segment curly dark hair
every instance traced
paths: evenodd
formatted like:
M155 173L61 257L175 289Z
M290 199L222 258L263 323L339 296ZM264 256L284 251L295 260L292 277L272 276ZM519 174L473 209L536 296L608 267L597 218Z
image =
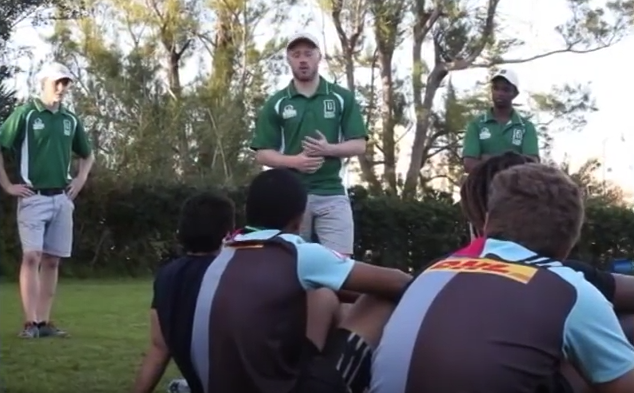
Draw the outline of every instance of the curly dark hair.
M503 170L515 166L535 162L533 158L510 151L500 155L494 156L478 164L471 172L461 187L460 192L461 200L460 202L463 213L469 222L473 225L476 235L482 235L481 231L483 227L487 210L488 194L490 185L495 175Z
M485 236L494 238L512 241L544 256L556 259L567 258L568 254L579 238L584 217L584 205L581 190L570 177L558 168L536 163L531 163L524 165L517 165L499 172L490 183L487 207L488 217Z

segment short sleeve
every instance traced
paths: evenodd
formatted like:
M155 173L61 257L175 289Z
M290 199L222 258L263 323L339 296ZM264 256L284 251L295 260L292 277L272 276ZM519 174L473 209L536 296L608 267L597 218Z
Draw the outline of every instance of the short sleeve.
M319 244L313 243L302 243L296 244L298 263L298 276L305 289L315 289L325 287L335 290L339 290L349 275L355 263L353 259L338 253Z
M531 122L527 122L524 137L522 141L522 154L531 156L535 156L539 157L539 151L537 133L535 126Z
M610 304L600 292L588 282L579 278L574 284L577 290L578 297L566 321L564 335L564 344L563 351L569 361L593 384L606 383L617 379L634 369L634 348L628 341Z
M470 158L480 158L481 154L480 144L479 137L478 122L474 120L469 123L466 130L463 145L463 158L469 157Z
M26 124L26 120L24 116L24 110L18 107L0 126L0 146L5 149L12 149L15 145L17 139L21 132L23 132Z
M92 152L92 148L88 137L86 133L84 128L83 123L80 119L75 116L73 117L76 122L76 127L75 132L73 137L72 148L73 152L82 158L88 158Z
M167 264L157 270L153 284L153 292L151 304L151 309L155 309L159 308L162 301L162 297L165 296L165 292L167 283L167 271L172 264Z
M270 98L260 110L257 116L253 138L250 146L252 150L268 149L275 150L279 150L282 146L282 129L278 113L275 109L275 105Z
M364 120L361 113L360 107L352 92L349 93L350 98L344 105L341 121L342 132L345 140L367 138L367 132Z
M601 294L609 301L613 302L616 286L614 276L610 273L599 269L589 264L580 261L572 260L563 261L563 265L583 274L585 279L602 293Z

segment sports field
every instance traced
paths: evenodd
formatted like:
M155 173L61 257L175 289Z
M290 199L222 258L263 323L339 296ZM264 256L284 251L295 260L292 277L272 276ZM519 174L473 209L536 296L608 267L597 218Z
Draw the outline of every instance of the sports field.
M148 342L147 331L148 311L151 298L151 281L61 281L54 311L54 322L72 335L68 339L46 338L27 340L16 337L22 322L17 284L0 283L0 385L3 393L73 393L77 392L108 393L129 392L138 365ZM176 368L171 365L165 380L177 376ZM156 389L164 393L167 381L163 381Z

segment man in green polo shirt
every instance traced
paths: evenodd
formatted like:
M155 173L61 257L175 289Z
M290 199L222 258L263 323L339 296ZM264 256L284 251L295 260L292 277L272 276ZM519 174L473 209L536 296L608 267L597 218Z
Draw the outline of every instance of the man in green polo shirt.
M287 46L287 59L293 74L293 79L289 85L269 98L259 113L251 148L256 150L256 162L269 167L284 167L296 170L310 193L301 235L310 241L313 230L322 244L340 253L349 255L353 253L354 225L350 203L342 178L347 159L365 153L367 133L359 106L352 92L338 85L330 83L319 76L318 68L321 57L318 40L310 34L300 33L292 37Z
M0 147L15 154L18 162L17 182L13 183L6 173L2 156L0 153L0 184L7 193L18 198L17 220L23 255L20 271L20 287L25 318L25 324L20 336L24 338L32 338L48 336L66 336L65 332L50 323L50 315L57 284L59 260L71 256L72 242L74 200L84 185L93 163L91 147L81 121L76 115L60 104L74 79L68 68L57 62L45 66L38 75L42 90L41 98L36 98L17 108L0 127ZM70 178L71 159L73 153L79 156L79 169L76 178Z
M512 103L519 93L519 81L517 76L512 70L502 69L496 73L491 80L492 97L493 107L488 111L478 116L469 123L465 134L463 152L463 161L466 172L469 173L478 162L485 160L494 155L498 155L510 150L532 157L539 161L539 153L537 133L534 125L515 111Z

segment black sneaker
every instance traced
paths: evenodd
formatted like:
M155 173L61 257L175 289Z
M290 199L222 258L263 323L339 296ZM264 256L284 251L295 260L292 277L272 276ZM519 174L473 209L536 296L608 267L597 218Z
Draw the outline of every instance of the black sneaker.
M67 332L56 327L52 322L48 322L39 324L39 337L67 337L69 336Z
M26 322L23 329L18 335L20 338L24 338L28 339L37 338L40 336L40 332L38 327L36 323L30 322Z

